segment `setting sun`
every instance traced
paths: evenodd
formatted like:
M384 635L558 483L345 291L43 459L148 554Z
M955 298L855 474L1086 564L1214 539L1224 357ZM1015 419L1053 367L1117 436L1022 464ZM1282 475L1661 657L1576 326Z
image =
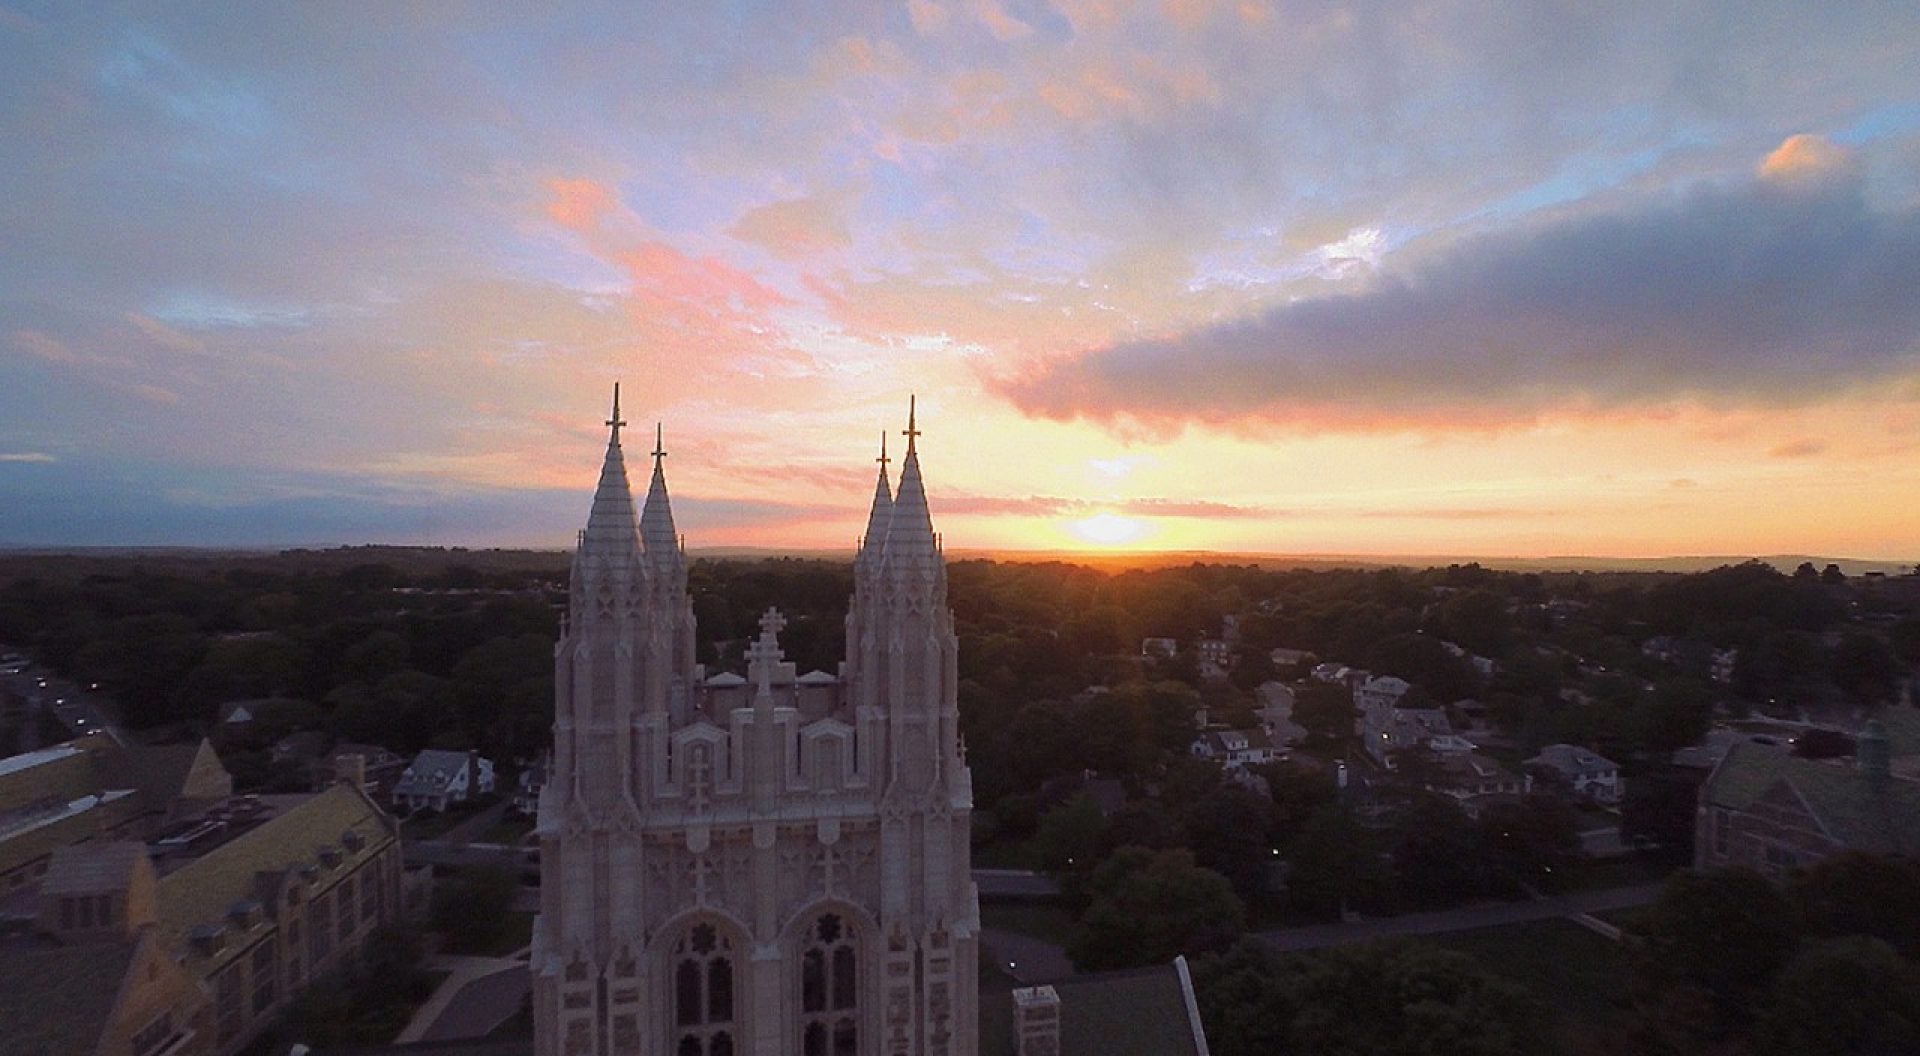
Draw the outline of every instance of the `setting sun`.
M1137 541L1149 531L1148 525L1143 520L1123 516L1110 512L1103 512L1092 516L1071 522L1068 526L1070 533L1084 542L1099 546L1115 546Z

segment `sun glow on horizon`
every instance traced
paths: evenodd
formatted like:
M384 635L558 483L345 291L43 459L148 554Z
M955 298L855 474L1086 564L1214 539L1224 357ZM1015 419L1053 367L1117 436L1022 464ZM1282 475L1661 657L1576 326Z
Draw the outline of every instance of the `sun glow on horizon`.
M1069 522L1066 526L1069 533L1079 540L1095 546L1108 547L1121 546L1138 541L1149 534L1150 526L1141 519L1123 516L1109 511L1104 511L1088 517Z

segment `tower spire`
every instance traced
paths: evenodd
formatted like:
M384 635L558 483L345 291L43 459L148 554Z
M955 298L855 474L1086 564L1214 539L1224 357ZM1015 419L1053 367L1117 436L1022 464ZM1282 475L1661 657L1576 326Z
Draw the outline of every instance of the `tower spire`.
M907 454L908 458L912 458L916 450L916 439L920 433L916 426L916 410L917 394L910 394L910 400L909 423L907 429L903 431L908 440ZM883 457L884 455L884 439L883 441Z
M611 428L611 442L617 445L619 429L627 424L620 416L620 382L616 381L613 387L612 415L603 423Z
M655 470L661 470L662 461L668 453L664 448L663 437L663 423L656 421L656 442L655 447L651 454L655 461Z

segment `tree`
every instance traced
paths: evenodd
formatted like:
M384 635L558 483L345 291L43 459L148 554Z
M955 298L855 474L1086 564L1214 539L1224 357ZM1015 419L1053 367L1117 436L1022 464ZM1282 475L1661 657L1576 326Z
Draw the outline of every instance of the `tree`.
M1795 956L1781 971L1753 1034L1757 1056L1873 1056L1920 1052L1920 971L1881 940L1859 936L1850 936L1811 944Z
M1839 566L1834 563L1829 563L1822 570L1820 576L1821 583L1830 585L1844 583L1846 578Z
M1163 964L1180 954L1193 955L1228 948L1244 929L1244 908L1225 877L1194 864L1193 856L1185 850L1157 851L1130 847L1118 850L1090 876L1087 887L1092 900L1067 951L1078 969L1085 971Z
M1816 936L1865 935L1883 940L1904 956L1920 959L1920 863L1910 859L1849 852L1822 860L1797 877L1789 890L1804 917L1807 933Z
M1886 642L1877 636L1858 630L1849 629L1843 633L1832 651L1830 663L1834 683L1857 702L1871 706L1883 705L1893 699L1900 676L1900 663Z
M1284 1052L1353 1056L1403 1053L1424 1056L1524 1056L1537 1052L1545 1023L1542 1011L1520 986L1491 974L1465 954L1416 943L1380 943L1343 947L1309 955L1278 955L1259 948L1249 939L1223 956L1201 959L1194 964L1195 992L1207 1030L1210 1050L1224 1056L1268 1056Z
M1043 870L1053 875L1070 896L1076 892L1082 880L1097 866L1102 837L1106 824L1098 804L1090 794L1081 793L1069 801L1046 812L1042 817L1031 844Z
M1445 905L1485 893L1488 887L1487 858L1480 830L1453 801L1439 795L1420 795L1396 820L1392 831L1390 852L1397 892L1415 905L1432 906Z
M1273 819L1272 800L1236 784L1222 784L1192 804L1185 817L1186 841L1197 863L1228 878L1243 898L1253 898L1265 891L1268 870L1277 857L1270 835Z
M1512 803L1494 803L1484 811L1478 822L1482 841L1494 865L1510 877L1525 881L1535 880L1574 859L1580 848L1578 813L1572 805L1558 796L1535 794Z
M1325 684L1316 682L1301 687L1296 691L1292 719L1315 736L1328 740L1346 740L1353 736L1356 713L1350 688L1342 684Z
M1254 770L1266 783L1273 804L1272 823L1274 836L1282 841L1292 839L1314 813L1333 802L1337 794L1333 779L1327 774L1289 761L1281 760L1257 766Z
M1746 1023L1757 997L1765 992L1798 943L1797 915L1793 905L1761 875L1743 868L1704 871L1684 870L1669 878L1645 920L1637 974L1644 993L1667 1005L1675 990L1695 990L1704 1000L1708 1020L1697 1026L1711 1035L1722 1035Z
M1296 906L1314 912L1331 913L1356 904L1370 903L1379 897L1385 885L1385 873L1373 834L1359 825L1345 808L1334 802L1312 814L1287 849L1289 900Z
M1479 676L1465 661L1455 657L1435 638L1417 634L1400 634L1380 639L1366 653L1368 667L1376 672L1395 675L1426 690L1433 699L1445 703L1471 696L1479 690Z
M1511 622L1506 597L1491 590L1475 589L1455 594L1438 604L1436 614L1437 629L1444 637L1474 652L1486 655L1498 655L1505 651L1511 634Z

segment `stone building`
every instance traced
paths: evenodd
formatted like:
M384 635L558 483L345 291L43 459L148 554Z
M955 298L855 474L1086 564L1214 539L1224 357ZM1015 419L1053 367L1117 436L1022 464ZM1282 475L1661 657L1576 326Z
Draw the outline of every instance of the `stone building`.
M373 930L403 912L401 855L396 824L356 785L342 784L316 795L269 802L243 796L192 821L208 834L154 855L161 844L97 840L57 849L39 885L37 918L32 932L0 943L0 1055L17 1056L231 1056L249 1045L303 987L347 964Z
M736 1056L971 1056L978 1051L977 897L969 871L970 780L958 734L955 639L942 549L928 513L911 414L897 493L889 485L884 451L846 623L847 656L836 672L799 674L780 652L781 616L769 609L747 654L747 675L711 674L694 662L696 629L687 586L687 560L673 522L657 434L649 490L637 520L624 462L617 390L602 474L573 559L568 613L557 649L553 766L538 805L543 897L532 952L536 1052L543 1056Z
M1695 833L1695 860L1698 867L1745 866L1776 877L1846 850L1920 857L1920 712L1891 708L1882 720L1870 721L1860 735L1853 759L1814 760L1795 757L1779 746L1750 743L1735 744L1700 788Z

